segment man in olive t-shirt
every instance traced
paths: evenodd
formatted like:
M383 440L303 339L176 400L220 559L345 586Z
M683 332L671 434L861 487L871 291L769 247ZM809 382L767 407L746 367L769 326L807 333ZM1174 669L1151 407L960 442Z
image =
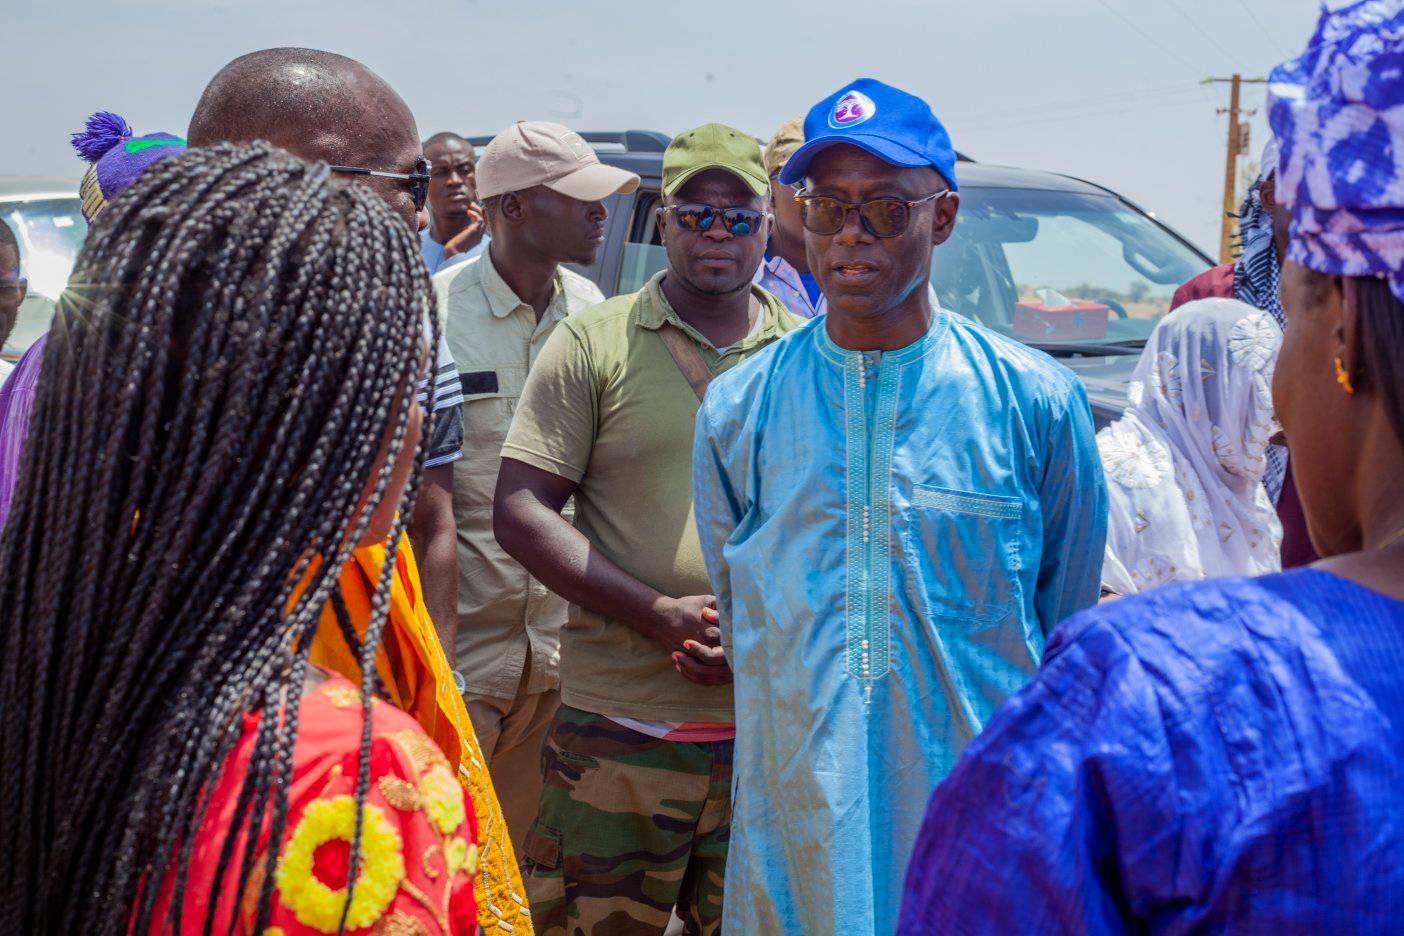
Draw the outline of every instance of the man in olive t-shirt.
M562 320L533 365L506 440L493 510L498 543L550 589L572 603L561 639L561 706L544 750L545 784L536 821L528 831L522 855L534 921L539 933L612 933L630 925L665 929L673 907L695 933L717 932L729 825L733 714L730 680L692 510L690 446L699 399L681 367L695 366L694 383L729 368L802 322L751 281L766 247L768 180L755 139L713 123L677 137L664 154L660 224L669 266L635 295L621 296ZM559 515L570 495L575 497L575 527Z

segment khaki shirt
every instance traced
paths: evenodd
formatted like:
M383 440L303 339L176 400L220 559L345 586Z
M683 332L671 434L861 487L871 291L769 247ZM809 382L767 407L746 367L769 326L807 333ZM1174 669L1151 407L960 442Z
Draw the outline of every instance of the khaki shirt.
M674 313L661 292L661 272L640 293L618 297L562 321L531 372L501 454L575 481L575 525L599 551L631 575L667 596L678 597L711 593L692 509L691 455L698 400L656 331L667 320L699 344L701 355L714 374L730 368L803 322L763 289L752 287L764 308L752 333L721 354ZM707 687L692 683L676 672L665 650L627 625L573 605L562 638L561 689L564 703L592 713L648 720L731 722L733 718L731 686Z
M509 699L516 697L528 652L532 659L527 693L545 692L558 686L559 632L567 617L566 603L547 590L495 542L491 507L500 463L500 451L529 370L552 331L563 318L604 300L591 280L558 267L552 299L538 323L534 310L515 295L490 262L490 251L433 278L442 325L463 383L464 456L454 464L454 499L458 547L458 634L453 656L457 670L465 676L467 694Z

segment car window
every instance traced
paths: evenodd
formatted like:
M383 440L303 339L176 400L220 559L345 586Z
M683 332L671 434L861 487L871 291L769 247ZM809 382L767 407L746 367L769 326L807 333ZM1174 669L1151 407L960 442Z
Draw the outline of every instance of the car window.
M55 302L65 286L87 231L77 197L0 202L0 217L14 233L20 249L21 271L28 281L28 296L20 308L15 328L9 339L0 350L6 357L19 356L34 340L47 331L55 309Z
M1158 319L1168 312L1171 295L1180 284L1208 267L1204 259L1152 219L1112 196L1020 189L962 188L959 215L951 238L933 253L933 279L942 305L973 318L994 329L1038 347L1066 344L1119 344L1132 348L1145 342Z
M656 211L660 203L660 196L656 193L640 192L635 201L634 214L630 224L628 240L624 246L618 294L626 294L639 291L648 280L667 265L666 251L662 244L657 224Z

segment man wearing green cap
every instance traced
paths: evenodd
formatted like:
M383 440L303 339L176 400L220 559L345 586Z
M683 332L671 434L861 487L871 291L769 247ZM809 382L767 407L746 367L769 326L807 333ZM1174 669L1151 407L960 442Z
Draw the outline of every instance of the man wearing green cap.
M729 673L691 508L691 440L700 398L710 378L749 357L802 321L751 282L763 256L769 224L767 175L755 139L714 123L680 135L665 151L659 225L669 264L643 288L561 320L531 369L505 443L493 511L498 542L543 584L572 603L561 638L561 707L551 727L543 755L546 785L523 851L526 885L538 933L663 932L675 907L692 933L717 933L729 829L733 712ZM559 513L573 494L575 526Z

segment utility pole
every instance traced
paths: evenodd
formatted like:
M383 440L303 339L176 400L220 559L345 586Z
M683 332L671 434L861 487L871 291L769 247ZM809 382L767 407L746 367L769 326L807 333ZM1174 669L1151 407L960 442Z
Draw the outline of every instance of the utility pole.
M1229 115L1224 195L1221 223L1221 234L1219 256L1220 264L1232 261L1231 248L1234 231L1236 204L1236 180L1237 158L1249 152L1249 124L1240 122L1240 116L1251 117L1256 111L1240 111L1240 89L1242 84L1266 84L1266 78L1255 78L1243 79L1240 74L1235 73L1229 78L1209 77L1202 84L1219 83L1230 83L1230 106L1226 109L1219 108L1217 113Z

